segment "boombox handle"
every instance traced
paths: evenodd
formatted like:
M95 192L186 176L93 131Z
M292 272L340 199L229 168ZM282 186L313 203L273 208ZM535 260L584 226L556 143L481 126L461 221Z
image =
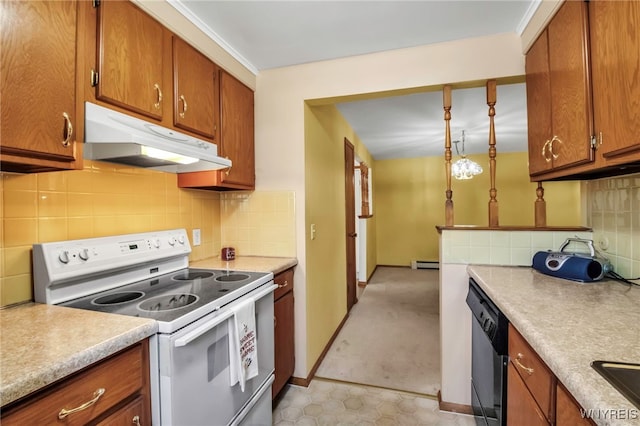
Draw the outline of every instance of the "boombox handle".
M560 252L564 252L564 249L572 242L577 242L586 244L590 250L590 253L591 257L595 257L596 253L595 246L594 248L593 240L587 239L576 238L578 237L574 238L567 238L560 248Z

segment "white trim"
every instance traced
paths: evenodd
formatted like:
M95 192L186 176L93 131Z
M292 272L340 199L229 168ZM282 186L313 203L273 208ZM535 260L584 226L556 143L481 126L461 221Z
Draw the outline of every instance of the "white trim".
M519 23L516 28L516 32L521 37L526 28L529 24L533 16L538 9L543 0L532 0L527 10Z
M253 64L231 46L212 29L197 16L191 12L191 10L183 4L181 0L166 0L167 2L186 18L202 31L235 59L255 75L257 75L259 71Z

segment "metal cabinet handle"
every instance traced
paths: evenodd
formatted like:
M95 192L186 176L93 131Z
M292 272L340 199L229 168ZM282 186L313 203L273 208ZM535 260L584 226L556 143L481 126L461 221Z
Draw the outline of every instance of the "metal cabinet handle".
M73 133L73 126L71 120L69 116L66 112L63 112L63 117L65 120L66 125L65 128L64 140L62 141L62 145L66 147L68 147L70 144Z
M520 360L524 358L524 355L522 353L518 353L516 359L514 359L514 361L517 365L519 367L525 371L530 375L531 375L534 373L534 369L529 367L524 366L520 361Z
M181 111L179 114L182 119L183 118L185 117L185 113L187 112L188 106L185 98L184 95L180 95L180 100L182 101L183 105L182 113Z
M133 417L132 422L134 425L138 426L142 425L140 423L140 419L138 415L137 415Z
M278 288L283 288L287 286L288 286L288 280L286 280L285 279L284 284L278 284Z
M75 408L67 410L67 409L62 408L58 414L58 419L63 419L72 414L86 409L95 404L99 399L106 391L104 388L98 388L94 393L92 399Z
M558 138L558 137L554 135L550 142L549 146L550 148L549 150L552 155L553 159L557 159L559 156L559 154L556 154L554 151L554 147L553 143L557 141L560 144L564 143Z
M551 140L547 140L543 146L542 149L542 155L546 162L550 162L551 160L551 156L547 156L547 149L550 144Z
M160 108L163 98L162 92L160 87L158 83L154 84L154 88L157 92L157 101L154 105L155 110L156 109L160 109Z

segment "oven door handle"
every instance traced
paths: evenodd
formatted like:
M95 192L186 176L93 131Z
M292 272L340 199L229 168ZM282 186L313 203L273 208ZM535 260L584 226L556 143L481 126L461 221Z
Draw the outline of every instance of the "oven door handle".
M228 310L228 311L195 329L184 336L180 338L175 340L174 345L176 347L181 347L185 346L205 333L219 325L234 315L234 313L232 310Z
M216 327L234 315L233 310L229 309L219 316L215 317L211 321L204 324L183 336L175 340L174 345L176 347L181 347L185 346L202 335L203 334ZM257 301L271 293L277 288L277 285L273 284L253 297Z

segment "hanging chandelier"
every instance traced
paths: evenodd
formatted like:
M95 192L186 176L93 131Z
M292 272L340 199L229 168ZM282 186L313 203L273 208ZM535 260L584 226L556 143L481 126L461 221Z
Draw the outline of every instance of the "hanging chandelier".
M459 139L454 141L456 152L461 158L454 162L451 169L453 177L460 180L471 179L473 176L481 174L483 171L482 167L477 163L471 160L466 158L464 145L465 141L465 130L462 130L461 143L462 141L462 155L458 148Z

